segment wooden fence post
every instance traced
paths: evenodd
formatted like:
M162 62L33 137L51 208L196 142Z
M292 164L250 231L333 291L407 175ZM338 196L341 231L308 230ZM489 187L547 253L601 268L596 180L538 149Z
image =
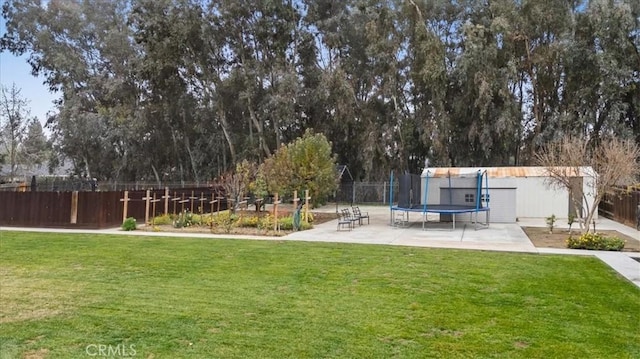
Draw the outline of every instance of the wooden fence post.
M78 205L78 191L74 191L72 192L71 201L71 207L70 222L71 224L75 224L77 223Z
M124 191L124 198L120 199L121 202L123 202L123 220L122 222L124 223L127 217L128 211L128 203L130 200L128 195L128 191Z

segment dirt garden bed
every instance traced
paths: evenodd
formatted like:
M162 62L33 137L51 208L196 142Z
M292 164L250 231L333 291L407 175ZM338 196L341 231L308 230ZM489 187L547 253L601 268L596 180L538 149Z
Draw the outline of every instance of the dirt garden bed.
M241 227L233 226L230 230L217 226L211 227L207 225L195 225L179 228L175 228L173 225L167 224L161 225L142 225L138 226L137 230L160 232L187 233L230 234L235 235L268 236L278 237L286 235L293 232L290 230L281 230L276 232L272 229L263 229L252 227ZM312 212L313 220L313 225L317 225L329 221L336 219L336 213ZM246 211L241 214L246 217L253 216L264 216L268 212L258 212ZM291 213L285 210L279 212L279 218L291 215Z
M522 228L529 238L535 247L558 248L566 248L566 240L570 234L568 229L554 229L553 233L549 233L549 229L542 227L522 227ZM640 241L633 238L612 230L600 230L597 232L607 236L615 236L626 241L623 251L632 252L640 252ZM579 231L574 229L572 232L574 236L579 236Z

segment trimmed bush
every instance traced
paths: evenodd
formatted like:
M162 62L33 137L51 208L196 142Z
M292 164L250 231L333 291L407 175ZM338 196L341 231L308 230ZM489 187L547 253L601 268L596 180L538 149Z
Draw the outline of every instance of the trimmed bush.
M222 211L217 214L213 216L212 227L219 227L224 229L226 233L230 233L232 229L236 223L238 218L237 215L233 214L229 211Z
M238 222L238 226L241 227L248 227L255 228L259 227L260 217L256 216L244 216Z
M122 226L122 230L127 231L129 231L136 230L137 226L136 223L136 219L132 217L128 217L123 223Z
M293 217L291 216L286 216L288 217L279 218L278 221L281 230L292 230L294 229L293 222ZM300 225L300 230L307 230L312 228L312 225L301 220Z
M610 251L619 251L623 249L625 244L624 240L616 237L606 237L597 233L585 233L578 237L570 236L566 242L568 248L575 249L603 250Z
M173 219L171 214L167 214L167 215L156 216L153 221L154 224L157 225L170 225L173 223Z
M176 228L182 228L189 227L193 225L197 225L201 223L201 216L195 215L191 212L187 210L181 212L173 222L173 226Z

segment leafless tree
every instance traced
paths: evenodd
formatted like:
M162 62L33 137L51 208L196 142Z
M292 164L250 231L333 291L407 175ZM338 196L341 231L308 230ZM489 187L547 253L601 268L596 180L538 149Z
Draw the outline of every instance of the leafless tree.
M2 150L8 157L9 168L9 174L10 178L14 178L19 162L19 156L20 146L26 133L29 113L27 100L21 96L21 91L14 82L11 87L0 86L0 143Z
M539 165L545 167L548 175L547 185L552 188L571 190L575 177L584 176L589 192L583 192L581 197L577 196L571 196L575 208L583 208L586 215L579 222L580 228L583 233L589 231L592 222L600 202L609 189L615 185L624 185L636 182L640 173L640 147L631 140L624 140L614 137L601 139L594 147L584 138L565 136L560 140L549 144L536 155L536 160ZM594 197L591 205L587 199L588 194Z

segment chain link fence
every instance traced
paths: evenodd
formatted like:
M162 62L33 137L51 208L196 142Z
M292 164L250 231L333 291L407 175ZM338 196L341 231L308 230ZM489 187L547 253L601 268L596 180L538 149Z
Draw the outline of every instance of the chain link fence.
M340 184L333 200L338 203L353 204L381 204L379 205L389 204L390 186L389 182L354 182L350 183L344 183ZM398 194L398 184L394 182L393 191L393 198L397 198Z

